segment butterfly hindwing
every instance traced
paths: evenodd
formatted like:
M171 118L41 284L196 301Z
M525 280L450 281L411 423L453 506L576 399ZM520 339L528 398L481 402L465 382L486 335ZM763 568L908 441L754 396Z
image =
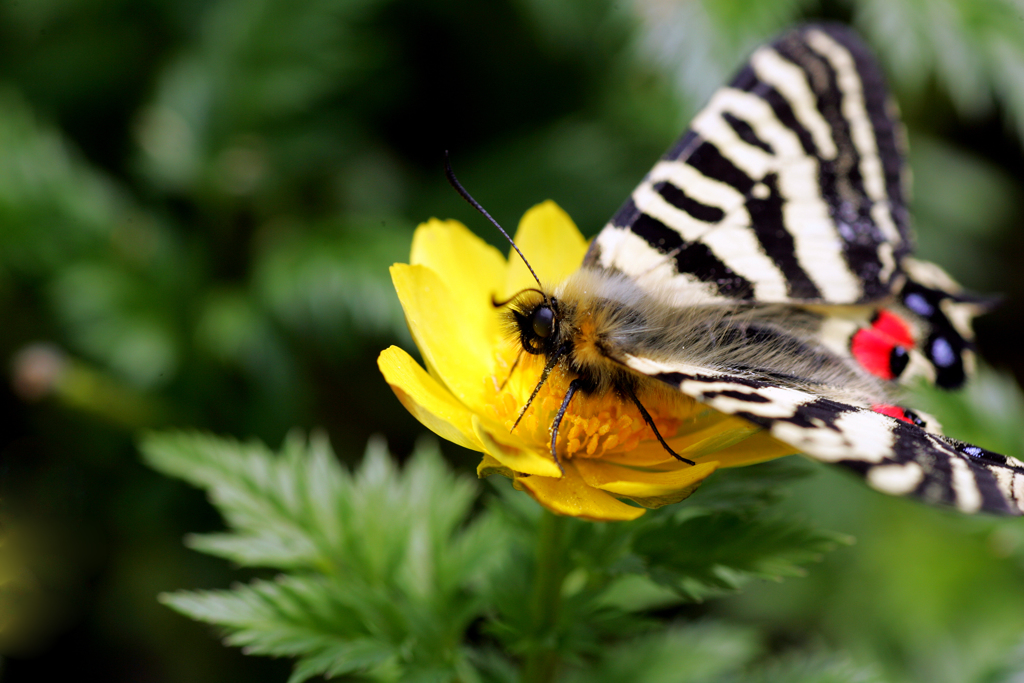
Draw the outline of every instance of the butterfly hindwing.
M831 24L799 28L758 49L730 85L718 91L679 141L667 152L591 245L586 264L626 273L653 288L704 287L709 297L772 302L813 302L843 304L875 301L888 295L901 276L900 262L910 249L904 182L902 129L878 67L851 30Z
M708 373L697 369L660 367L654 373L649 363L634 359L632 365L719 411L742 417L767 429L773 437L795 447L812 458L848 468L862 475L870 486L886 494L915 497L934 504L949 505L967 513L982 512L1017 515L1024 514L1024 462L951 439L936 432L931 420L896 406L859 407L807 392L740 377Z
M929 380L941 387L954 390L962 385L974 369L974 336L971 322L975 316L989 309L993 303L993 298L974 295L965 291L936 265L906 257L903 264L907 277L896 297L897 305L908 319L916 320L917 335L914 342L930 366Z

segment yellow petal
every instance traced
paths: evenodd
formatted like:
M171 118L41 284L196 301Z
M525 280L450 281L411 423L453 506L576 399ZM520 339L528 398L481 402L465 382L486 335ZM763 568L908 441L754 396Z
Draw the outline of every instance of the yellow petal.
M516 478L516 484L527 491L540 503L553 512L563 515L578 517L595 521L623 521L635 519L643 514L645 510L624 503L605 492L587 485L574 467L574 462L566 463L564 476L560 479L535 476Z
M555 478L562 477L561 471L551 458L546 454L542 455L530 449L513 437L502 437L502 443L498 442L479 418L473 416L473 426L475 435L483 445L486 452L506 469L520 473Z
M475 436L472 424L472 415L466 407L457 401L451 393L420 367L412 357L402 349L392 346L379 354L378 365L385 378L404 407L423 424L442 438L472 450L483 451L483 446Z
M741 442L762 431L762 428L742 418L726 415L717 411L709 411L695 424L691 424L685 434L678 435L668 439L669 446L683 457L694 460L706 457L717 460L719 451ZM656 441L650 440L642 442L635 450L609 453L602 457L604 461L616 464L635 467L648 467L679 462Z
M771 437L769 432L761 431L753 436L728 448L722 450L710 456L723 467L733 467L754 464L789 455L800 453L800 451L792 446Z
M391 267L392 279L405 313L411 333L430 371L450 389L457 399L471 410L479 409L483 402L484 378L493 373L495 336L492 329L498 324L484 324L478 307L470 297L457 296L451 292L435 272L423 266L396 264ZM496 315L492 308L491 315Z
M496 333L498 319L492 305L493 297L504 298L506 260L499 250L488 244L456 220L444 221L432 219L417 228L414 234L410 258L411 265L422 265L431 269L438 275L453 295L468 300L479 316L484 318L483 324L493 326Z
M503 465L487 453L485 451L477 468L477 474L479 478L485 478L495 474L500 474L509 478L514 478L515 473Z
M575 463L580 475L588 485L619 495L634 497L660 497L688 488L710 476L719 466L718 462L712 461L691 466L684 464L677 468L661 471L646 470L617 466L598 460L577 459Z
M738 417L730 416L702 430L689 434L680 443L677 453L689 459L695 459L710 455L717 459L717 453L724 449L746 440L763 431L761 427L753 423ZM675 446L675 440L669 440L670 445Z
M621 496L632 501L645 508L654 509L669 505L678 503L684 500L694 493L700 486L704 480L702 479L695 482L688 487L681 489L671 491L659 496Z
M545 286L555 286L580 267L587 248L587 243L569 216L553 201L546 201L528 210L522 219L514 240ZM530 287L536 287L536 283L518 254L511 250L508 263L506 292L510 295Z

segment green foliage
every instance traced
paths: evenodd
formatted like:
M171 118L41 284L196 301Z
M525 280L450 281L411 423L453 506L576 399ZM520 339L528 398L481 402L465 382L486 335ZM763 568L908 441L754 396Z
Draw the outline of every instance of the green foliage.
M328 225L307 231L285 230L267 240L254 270L253 285L258 297L276 322L297 334L310 337L327 349L337 352L353 337L374 335L408 337L404 317L389 287L388 266L407 257L409 238L404 221L362 220L346 225Z
M764 666L746 679L750 683L883 683L886 679L870 668L860 667L844 659L820 655L791 657Z
M680 680L682 671L689 683L710 683L741 675L743 671L763 649L758 636L750 629L712 622L698 621L685 626L670 626L662 632L646 634L606 649L592 667L572 672L565 680L572 682L617 683L640 681L652 683L669 683Z
M649 571L655 581L673 587L689 597L696 598L736 589L753 577L777 579L787 576L801 576L800 564L820 559L822 552L833 548L838 538L787 519L753 516L745 511L706 514L688 509L676 514L675 518L646 531L636 540L638 553L649 556ZM673 538L673 544L664 544L664 538Z
M475 486L447 471L434 447L422 446L400 473L379 441L371 444L361 467L352 475L337 463L324 437L289 436L278 455L257 443L244 444L197 434L150 434L140 445L147 462L162 472L203 488L229 527L228 532L189 536L188 546L242 566L282 571L274 580L257 579L229 590L166 593L161 600L179 612L224 629L227 644L244 647L248 653L298 658L292 681L361 671L377 680L486 680L513 665L495 650L477 649L464 642L470 625L481 620L491 643L530 662L543 652L618 681L638 655L619 657L611 652L643 653L644 666L655 678L684 664L699 681L738 667L757 651L756 637L718 624L696 625L643 635L656 625L647 614L654 605L660 608L733 589L751 577L781 578L799 573L798 567L834 545L835 535L768 512L779 496L774 485L793 478L793 468L774 467L761 479L740 472L701 497L705 502L673 512L655 511L636 523L600 525L549 515L519 492L506 491L474 515Z
M316 675L368 671L381 680L412 680L425 676L455 680L468 665L462 643L464 632L481 611L480 583L504 557L505 531L486 513L471 523L465 520L474 497L474 486L466 479L453 477L442 464L435 447L421 447L402 473L398 472L381 444L371 444L361 469L353 476L338 464L324 437L315 437L308 445L298 436L289 437L278 456L259 444L245 445L194 434L149 435L141 447L148 462L161 471L204 488L230 527L227 533L189 537L192 548L244 565L287 571L272 581L260 580L225 591L181 592L162 596L163 602L184 614L226 628L228 644L244 647L253 654L299 657L291 682L298 682Z
M1020 20L1020 6L1010 0L903 0L896 2L881 0L866 0L856 5L856 17L893 70L897 85L907 98L921 93L931 80L936 79L961 113L972 117L987 113L997 101L1004 107L1010 123L1018 130L1024 130L1024 25Z
M8 85L0 89L0 148L3 152L3 166L0 175L0 216L4 231L4 248L0 254L0 263L30 277L83 257L94 256L117 225L121 206L111 183L69 150L63 137L50 127L39 123L29 103Z

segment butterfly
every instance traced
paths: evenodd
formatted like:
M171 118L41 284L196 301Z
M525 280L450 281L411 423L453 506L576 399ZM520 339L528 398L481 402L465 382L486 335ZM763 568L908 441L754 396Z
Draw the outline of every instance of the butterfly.
M799 26L756 50L729 85L718 90L679 140L661 158L591 244L580 269L556 287L525 290L509 304L508 321L525 353L545 357L545 367L534 396L556 366L574 376L552 427L552 457L560 423L575 395L615 393L633 402L666 449L684 463L665 443L637 395L651 383L670 387L720 412L744 418L810 457L855 471L877 490L972 512L1024 515L1024 462L946 437L934 418L898 405L899 385L919 377L950 390L963 384L974 366L971 320L986 308L986 300L963 291L940 267L914 258L908 210L905 133L877 63L853 31L838 24Z

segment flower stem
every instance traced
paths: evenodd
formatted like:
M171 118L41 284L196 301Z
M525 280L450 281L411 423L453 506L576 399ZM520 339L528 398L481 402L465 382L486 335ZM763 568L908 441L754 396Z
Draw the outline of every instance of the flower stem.
M522 683L548 683L554 680L558 668L559 654L556 630L561 604L561 590L567 570L563 563L563 541L565 534L566 518L543 510L538 533L535 572L530 605L533 623L534 645L527 653L522 672Z

